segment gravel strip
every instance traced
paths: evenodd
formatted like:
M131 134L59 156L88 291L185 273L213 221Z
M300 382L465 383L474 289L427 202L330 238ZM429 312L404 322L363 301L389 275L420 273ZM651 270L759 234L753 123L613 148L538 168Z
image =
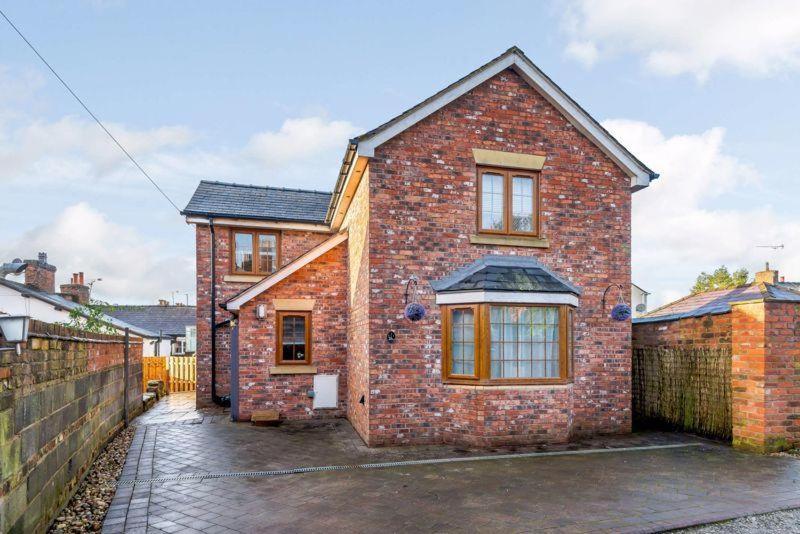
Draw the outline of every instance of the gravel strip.
M133 438L135 430L132 426L120 432L106 447L91 466L88 474L81 483L78 489L62 512L55 520L48 532L67 533L101 532L103 521L116 490L115 482L119 477L123 467L127 453Z
M700 534L740 534L773 533L800 534L800 509L795 509L745 517L724 522L686 529L676 530L672 532Z

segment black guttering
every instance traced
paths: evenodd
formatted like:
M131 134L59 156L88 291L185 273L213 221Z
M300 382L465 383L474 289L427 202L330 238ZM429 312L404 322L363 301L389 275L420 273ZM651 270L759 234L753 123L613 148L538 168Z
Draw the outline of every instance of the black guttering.
M342 163L337 181L331 199L325 219L325 224L331 224L334 218L336 206L337 206L348 175L352 166L354 158L357 152L358 144L358 138L354 138L349 141Z
M230 399L229 395L226 400L217 395L216 386L216 332L217 328L216 317L216 271L215 267L216 249L216 245L215 230L213 218L209 218L209 222L211 242L211 291L210 293L211 307L210 313L211 327L211 391L212 401L216 404L222 406L230 406Z

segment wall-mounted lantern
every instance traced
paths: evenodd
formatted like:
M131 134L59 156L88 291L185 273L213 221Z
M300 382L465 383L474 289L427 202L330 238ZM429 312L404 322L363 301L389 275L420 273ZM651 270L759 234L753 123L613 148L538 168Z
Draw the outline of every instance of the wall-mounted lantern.
M266 317L266 305L264 304L260 304L256 306L256 315L259 320L264 320Z
M16 350L17 354L21 354L20 343L27 342L28 335L30 316L22 316L0 315L0 330L5 341L16 344L15 349L4 348L0 350Z

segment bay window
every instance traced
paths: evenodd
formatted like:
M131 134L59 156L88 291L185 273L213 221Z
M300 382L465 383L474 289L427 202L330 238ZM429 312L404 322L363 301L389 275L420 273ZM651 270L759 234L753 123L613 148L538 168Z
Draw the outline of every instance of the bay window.
M572 371L572 308L567 305L488 304L479 304L443 306L443 376L446 382L455 383L498 384L532 384L565 383L570 379Z

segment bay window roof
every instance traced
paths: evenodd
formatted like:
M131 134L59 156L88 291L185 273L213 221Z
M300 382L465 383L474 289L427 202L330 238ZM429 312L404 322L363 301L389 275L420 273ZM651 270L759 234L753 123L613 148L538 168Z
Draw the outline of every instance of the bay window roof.
M579 297L582 291L574 285L560 277L544 266L534 258L488 255L442 279L431 283L436 292L448 292L481 290L486 291L506 291L562 293L571 293Z
M579 288L556 274L533 258L513 256L487 255L439 280L430 283L437 294L437 303L444 304L475 302L506 302L568 304L576 306L581 292Z

